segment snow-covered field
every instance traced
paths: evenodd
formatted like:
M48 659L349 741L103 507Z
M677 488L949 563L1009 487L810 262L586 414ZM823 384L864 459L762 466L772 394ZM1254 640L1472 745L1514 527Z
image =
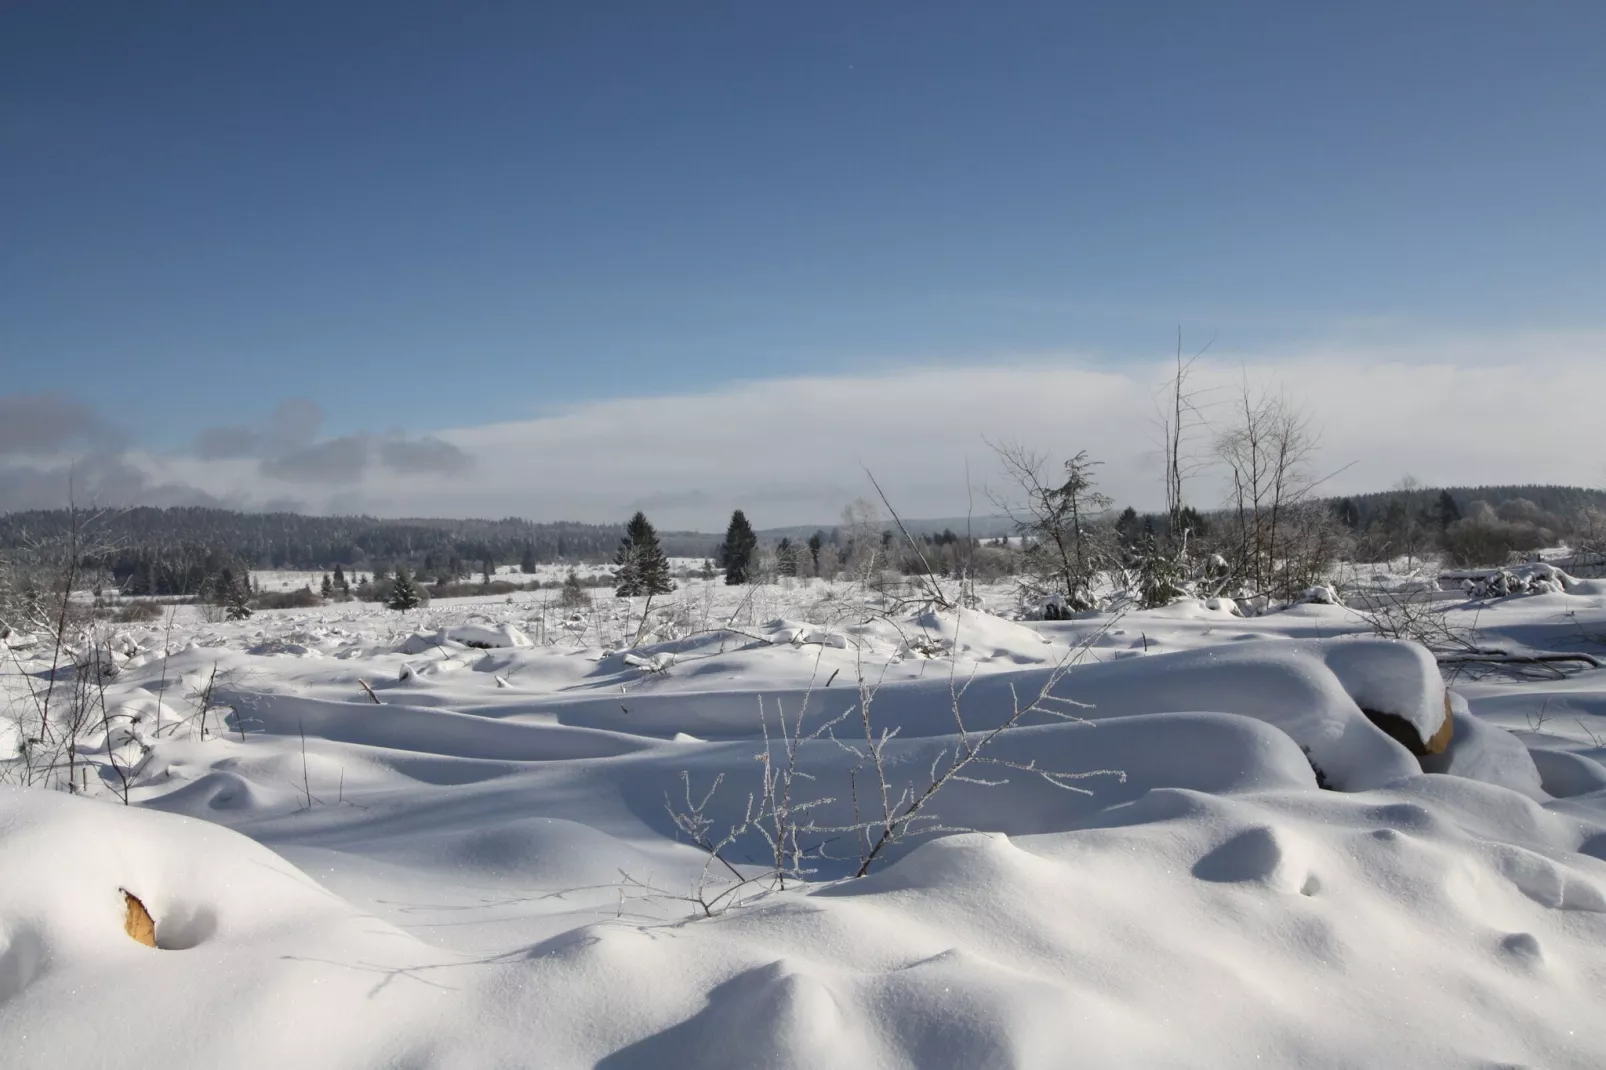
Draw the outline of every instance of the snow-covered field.
M821 582L739 589L693 581L652 607L607 597L567 610L552 590L440 602L407 615L356 602L208 624L189 606L152 625L108 627L99 644L118 667L103 692L109 713L84 735L85 793L0 788L0 1063L7 1067L1291 1067L1606 1066L1606 674L1584 662L1467 662L1445 682L1423 647L1375 637L1363 613L1319 603L1248 619L1192 600L1160 610L1033 625L1009 620L1011 588L983 589L980 610L912 609ZM1606 584L1583 581L1560 593L1434 604L1442 624L1480 650L1606 654ZM883 802L914 799L961 754L956 715L972 743L1026 710L920 812L923 831L881 849L859 878ZM711 859L689 832L718 841L755 807L806 850L807 881L775 882L770 842L751 827ZM47 665L39 646L7 651L8 719L23 730ZM1419 760L1362 709L1422 742L1454 723L1448 750ZM125 890L149 909L157 948L125 934ZM766 806L763 784L790 775L786 804ZM138 764L126 807L106 747L124 769Z
M527 573L518 565L505 564L493 566L492 578L522 584L537 582L546 585L561 584L572 571L583 581L612 576L616 568L612 563L558 563L545 562L536 564L534 573ZM303 589L318 591L324 576L331 573L317 570L253 569L250 574L254 586L260 591L285 592ZM670 557L666 560L672 573L697 572L706 564L703 558ZM478 562L468 562L463 578L468 582L473 582L482 576ZM366 569L353 569L349 578L369 574Z

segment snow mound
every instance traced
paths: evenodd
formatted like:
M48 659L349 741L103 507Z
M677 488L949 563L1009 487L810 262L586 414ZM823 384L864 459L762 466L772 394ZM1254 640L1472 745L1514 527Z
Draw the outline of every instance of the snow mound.
M993 727L1048 688L1042 712L1027 715L1028 723L1047 724L1069 715L1101 723L1115 718L1199 711L1233 714L1265 721L1305 748L1333 785L1345 791L1374 788L1423 771L1411 752L1373 724L1364 710L1397 716L1429 738L1445 725L1446 693L1430 654L1413 644L1389 640L1342 639L1338 640L1271 640L1078 666L1064 672L1039 668L958 680L946 672L876 685L870 715L877 729L896 730L903 739L953 734L955 691L968 727L975 732ZM750 738L758 733L760 709L771 732L781 731L780 714L820 719L858 708L859 691L849 686L740 691L638 693L622 703L616 695L561 697L543 705L564 724L672 738L679 731L710 740Z
M1534 746L1526 751L1534 767L1544 792L1556 797L1565 798L1606 791L1606 765L1579 753Z
M1606 700L1598 674L1575 664L1541 672L1460 673L1447 693L1433 659L1413 644L1334 636L1365 627L1343 606L1316 603L1241 617L1229 599L1031 625L968 609L887 616L889 601L811 581L738 590L692 580L642 628L643 601L595 599L571 628L548 592L520 592L518 602L440 601L422 626L353 602L208 626L183 606L175 628L109 628L84 642L116 659L102 716L78 738L73 795L0 790L0 1064L21 1066L300 1067L786 1067L1347 1066L1597 1068L1606 1049ZM1603 607L1568 593L1435 607L1513 651L1595 649ZM705 916L696 899L773 865L772 846L750 820L765 777L788 769L810 881L747 884ZM948 760L1026 707L1022 724L987 743L987 757L927 800L925 833L888 846L861 880L862 818L887 799L915 799ZM49 777L51 766L28 767L26 717L0 721L0 773ZM42 664L24 649L0 683L21 711ZM148 907L155 948L126 935L124 890ZM734 829L720 864L688 840ZM1007 612L1017 593L1003 583L977 604ZM1401 742L1438 736L1447 746L1423 757ZM779 733L799 726L820 733L788 751ZM872 761L864 733L886 742Z
M104 1064L108 1035L82 1027L85 1010L116 1031L118 1065L171 1065L174 1036L188 1036L185 1046L194 1065L320 1065L370 1061L371 1043L359 1031L404 1028L397 1011L421 1012L418 1000L404 991L369 1001L385 971L451 960L397 929L342 902L270 850L210 823L52 793L0 788L0 999L8 1018L31 1022L24 1032L6 1031L10 1065ZM124 890L140 899L155 922L157 948L144 947L124 933ZM242 1020L229 1030L197 1031L194 1024L233 1006ZM296 1021L293 1031L272 1024Z
M448 640L446 636L438 632L415 632L394 647L394 652L414 656L432 652L453 652L468 649L463 644Z
M1357 705L1365 710L1405 720L1424 742L1432 739L1442 727L1447 716L1446 693L1434 655L1418 643L1389 639L1347 639L1309 644L1304 648L1317 654Z
M848 646L847 637L824 626L811 623L777 619L765 624L766 641L774 645L809 645L814 644L842 649Z
M522 630L511 624L487 624L467 623L443 628L439 634L441 638L472 648L485 649L512 648L531 648L534 644Z
M1419 773L1422 767L1406 748L1372 724L1366 711L1400 717L1428 740L1442 728L1446 714L1445 690L1431 655L1415 644L1390 640L1342 639L1334 640L1276 640L1201 649L1074 668L1054 685L1052 695L1084 705L1073 712L1094 721L1183 710L1212 710L1256 718L1276 726L1305 748L1335 788L1362 791ZM995 680L976 680L965 693L966 701L981 702L999 688Z
M1454 734L1449 746L1443 753L1424 757L1422 763L1425 772L1446 774L1501 786L1542 802L1550 798L1533 755L1513 733L1484 722L1468 714L1464 702L1457 702L1454 717Z

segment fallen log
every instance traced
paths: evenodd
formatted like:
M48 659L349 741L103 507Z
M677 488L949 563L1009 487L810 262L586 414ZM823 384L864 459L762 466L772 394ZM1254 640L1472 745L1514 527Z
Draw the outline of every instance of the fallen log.
M1498 664L1541 664L1575 661L1585 663L1594 668L1603 668L1602 662L1594 656L1586 653L1545 653L1526 655L1515 655L1502 652L1485 652L1481 653L1436 654L1436 660L1441 664L1483 663Z

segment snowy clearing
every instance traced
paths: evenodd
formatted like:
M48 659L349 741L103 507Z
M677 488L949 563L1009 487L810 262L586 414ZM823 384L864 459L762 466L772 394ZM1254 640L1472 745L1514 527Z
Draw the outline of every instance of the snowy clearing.
M193 606L150 624L105 627L96 712L71 772L81 792L0 788L0 1046L6 1066L788 1067L1201 1066L1600 1067L1606 1056L1606 673L1584 661L1524 661L1539 652L1606 655L1606 590L1598 584L1470 602L1453 595L1427 603L1469 658L1441 667L1421 645L1377 636L1365 611L1314 603L1251 618L1193 599L1155 610L1031 624L1008 619L1010 588L983 589L980 610L896 609L888 599L820 581L738 589L694 580L653 606L604 596L565 610L552 590L440 602L405 614L355 602L209 624ZM893 798L917 796L970 740L1014 723L866 867L882 778ZM720 848L729 868L690 841L743 827L767 777L786 775L797 856L778 864L762 821ZM8 640L6 755L27 750L27 712L50 668L44 645ZM154 949L125 933L126 891L154 919Z

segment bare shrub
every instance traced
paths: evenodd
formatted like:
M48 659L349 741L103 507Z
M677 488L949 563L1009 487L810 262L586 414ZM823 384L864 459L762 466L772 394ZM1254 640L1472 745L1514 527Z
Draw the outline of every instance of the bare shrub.
M1445 603L1432 592L1418 589L1370 590L1351 598L1363 606L1374 634L1386 638L1411 640L1420 644L1437 654L1473 652L1477 649L1475 629L1452 624L1445 612Z
M773 732L760 699L759 713L762 741L760 783L750 792L740 818L719 835L707 810L726 779L720 774L699 798L693 790L689 773L682 771L683 805L666 798L665 806L675 827L709 857L689 894L665 893L626 876L627 885L692 903L707 917L740 900L742 891L759 886L778 890L813 877L828 845L848 836L857 844L858 862L852 876L866 877L894 846L917 836L973 830L947 824L933 809L948 785L1001 786L1011 774L1026 774L1068 791L1090 794L1078 781L1103 776L1126 777L1120 770L1057 771L996 756L993 745L1034 714L1080 724L1079 703L1051 694L1065 675L1103 635L1109 623L1071 650L1050 671L1039 692L1024 701L1017 698L1010 713L992 729L974 730L967 723L961 706L965 689L951 665L949 688L955 733L923 772L909 779L907 769L888 752L899 730L874 725L872 711L879 683L858 663L858 702L834 717L808 722L812 685L793 716L777 707ZM805 770L805 756L833 746L851 759L848 775L852 819L845 823L828 816L826 808L842 801L810 789L816 777ZM757 836L769 857L759 872L743 873L730 855L738 842ZM853 731L838 733L844 725L854 725Z
M588 590L583 584L576 572L571 569L564 581L559 598L559 605L565 608L574 608L587 607L591 604L592 598Z

